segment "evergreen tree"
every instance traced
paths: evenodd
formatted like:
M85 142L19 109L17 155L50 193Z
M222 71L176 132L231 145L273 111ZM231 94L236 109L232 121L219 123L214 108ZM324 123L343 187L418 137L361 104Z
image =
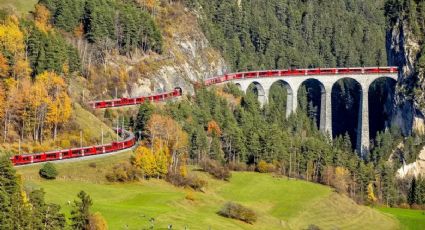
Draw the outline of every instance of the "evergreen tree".
M64 228L66 224L65 214L60 213L60 206L55 204L46 204L44 199L45 193L42 189L38 190L35 190L31 192L29 196L29 200L31 204L33 209L34 229L59 230Z
M153 112L153 105L148 102L144 102L146 103L141 104L136 118L134 122L134 131L139 138L146 138L146 136L145 132L146 126Z
M74 203L73 208L71 211L71 225L72 229L79 230L87 230L89 229L90 219L90 209L92 205L92 200L88 194L83 191L80 191L77 196L79 200L75 200Z
M407 197L408 202L410 205L417 204L418 198L418 189L417 184L416 177L413 177L412 179L408 193L408 199Z

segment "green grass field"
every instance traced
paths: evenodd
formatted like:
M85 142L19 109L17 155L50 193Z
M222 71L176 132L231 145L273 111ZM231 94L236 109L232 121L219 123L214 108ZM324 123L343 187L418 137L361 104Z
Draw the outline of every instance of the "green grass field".
M104 176L113 164L128 160L129 152L92 160L57 164L60 175L56 181L47 181L40 179L37 173L40 165L18 168L18 172L22 175L27 189L42 187L46 192L47 200L61 205L65 213L69 214L70 207L67 202L76 199L76 194L81 190L88 192L94 201L93 210L101 212L108 222L110 229L141 229L150 227L149 218L155 218L155 229L166 229L168 224L172 224L174 229L182 229L186 226L190 229L302 229L313 223L323 229L398 229L398 221L392 217L370 208L357 205L349 199L335 193L328 187L303 181L278 178L266 174L248 173L234 173L230 182L225 182L212 179L209 175L196 171L192 172L208 180L208 185L204 193L189 191L185 189L175 187L162 180L153 180L136 183L118 184L107 183ZM254 209L258 215L258 221L253 225L221 217L217 213L226 201L234 201ZM194 200L185 199L188 193L194 194ZM89 167L89 163L95 163L97 167Z
M39 0L0 0L0 8L5 7L12 7L21 13L27 13L32 10L33 10L34 6L38 1Z
M382 211L382 212L390 214L397 218L399 220L401 225L401 229L418 230L420 230L425 229L425 211L421 210L414 210L395 208L378 208L378 210Z

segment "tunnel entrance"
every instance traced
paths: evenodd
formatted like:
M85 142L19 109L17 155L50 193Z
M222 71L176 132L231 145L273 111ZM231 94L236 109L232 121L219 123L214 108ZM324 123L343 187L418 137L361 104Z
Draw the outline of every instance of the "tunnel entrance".
M332 90L332 128L333 138L343 135L347 134L349 135L352 147L354 150L356 147L357 139L357 135L359 120L360 103L362 92L361 86L356 80L349 78L344 78L339 80L333 85Z
M321 113L322 100L322 96L325 92L323 84L319 81L315 79L308 79L302 83L298 91L298 97L299 109L306 113L315 123L318 129L320 127Z
M370 85L369 90L368 98L369 102L369 123L370 139L376 139L377 132L385 130L387 128L389 128L391 120L390 120L393 113L394 106L395 92L396 80L391 78L383 77L377 79Z

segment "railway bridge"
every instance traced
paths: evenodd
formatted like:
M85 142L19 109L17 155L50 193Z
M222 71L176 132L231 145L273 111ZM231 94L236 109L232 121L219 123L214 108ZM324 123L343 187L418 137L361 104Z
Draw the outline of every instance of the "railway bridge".
M320 118L319 124L320 130L332 137L332 89L336 82L342 79L352 79L360 85L361 93L360 97L356 147L358 152L363 156L368 152L370 140L369 135L369 106L368 95L370 86L377 80L381 78L390 78L398 81L398 67L369 67L367 68L339 68L317 69L276 70L247 72L229 74L205 80L205 85L221 84L231 82L237 85L242 91L247 92L250 85L254 85L258 94L258 99L263 106L268 102L270 88L275 83L279 82L287 89L287 110L286 115L288 116L297 110L298 102L297 94L301 85L310 79L314 79L318 81L321 89Z

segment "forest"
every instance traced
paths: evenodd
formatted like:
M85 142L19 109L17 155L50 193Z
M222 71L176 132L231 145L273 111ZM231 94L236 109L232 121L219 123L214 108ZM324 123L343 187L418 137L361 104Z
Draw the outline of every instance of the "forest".
M134 175L134 170L148 177L161 177L171 181L176 180L175 174L187 175L187 164L198 164L218 178L225 179L230 176L225 170L254 170L260 172L271 172L281 175L303 179L332 186L339 192L348 195L359 203L374 204L380 203L392 206L401 205L419 207L424 204L424 180L419 178L413 182L409 178L404 180L395 178L395 170L401 166L402 155L414 157L422 145L423 139L417 136L403 139L399 131L394 129L378 133L373 149L365 159L360 158L352 148L349 135L339 136L333 141L318 130L316 122L309 115L308 95L304 87L299 98L300 110L285 120L285 105L286 98L283 87L276 86L272 90L271 102L262 109L254 93L243 94L235 85L228 85L223 88L197 90L195 98L167 104L163 109L144 103L136 115L128 114L126 125L138 133L143 133L142 141L147 147L139 147L135 152L135 156L130 165L124 167L118 165L111 177L114 182L124 172ZM400 141L406 147L397 154L389 155ZM193 178L187 183L196 188L200 182ZM168 162L164 162L163 153L167 152L172 156Z
M386 65L385 27L386 23L383 10L383 0L373 1L360 1L354 0L342 1L338 0L322 1L299 1L289 0L285 1L277 0L266 1L254 0L231 1L215 0L186 0L187 4L200 12L201 16L200 22L207 37L214 47L220 50L234 71L264 69L323 67L378 66Z
M72 83L79 81L83 78L89 79L97 65L103 63L106 53L114 50L123 55L129 55L138 52L161 52L162 46L162 37L149 12L149 5L144 8L132 2L122 1L52 1L40 0L28 17L18 17L11 11L7 9L0 9L0 109L1 131L0 135L6 148L17 152L28 151L32 152L43 151L60 146L66 148L76 144L75 138L71 137L79 130L71 130L77 126L74 116L75 103L79 103L81 99L71 95L69 88ZM88 49L96 51L89 55ZM83 138L92 141L92 137ZM117 19L115 13L121 16ZM20 144L25 141L25 145Z

